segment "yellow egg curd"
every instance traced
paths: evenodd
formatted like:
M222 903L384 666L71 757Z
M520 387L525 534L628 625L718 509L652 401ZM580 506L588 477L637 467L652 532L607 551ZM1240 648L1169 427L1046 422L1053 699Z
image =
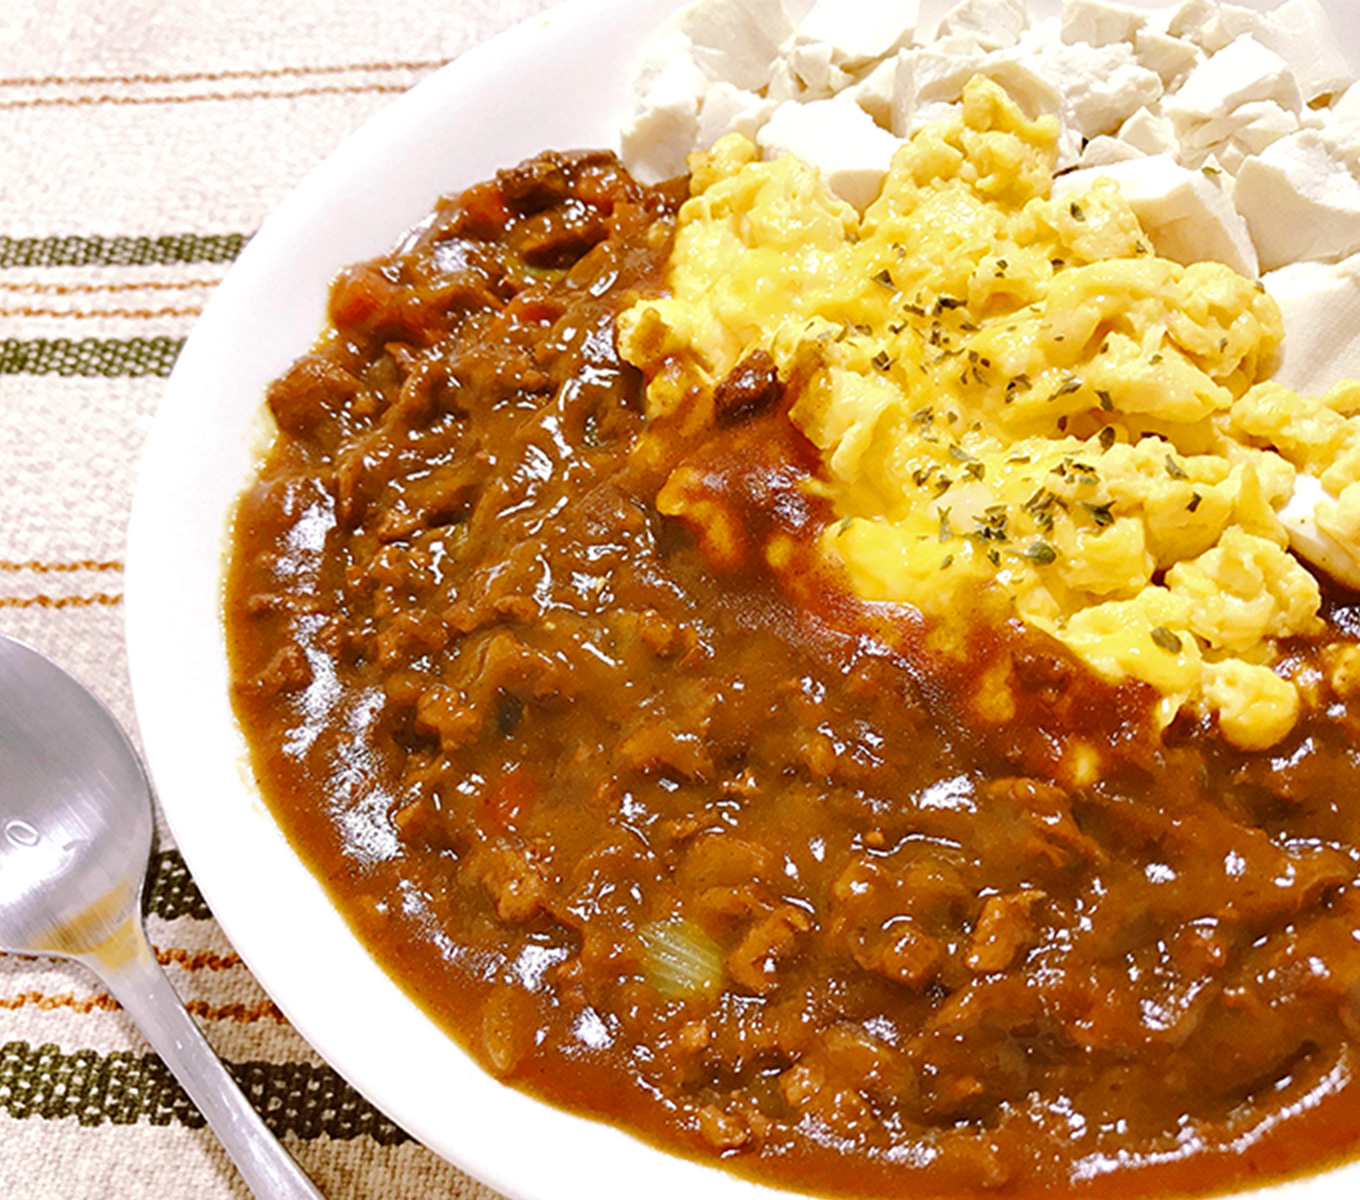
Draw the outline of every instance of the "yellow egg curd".
M1343 488L1360 477L1360 456L1347 410L1356 388L1308 403L1265 379L1283 333L1278 307L1260 286L1213 262L1184 266L1158 258L1116 185L1103 180L1083 196L1049 199L1058 126L1052 118L1030 121L996 84L979 77L968 84L959 116L922 130L898 152L880 197L862 217L827 192L816 170L790 156L766 164L750 142L733 134L692 160L692 195L681 211L666 297L637 303L621 320L620 349L648 375L651 413L667 413L713 386L756 349L766 351L798 391L791 418L820 451L839 521L826 529L822 547L866 600L905 602L942 621L981 610L1015 616L1060 640L1107 680L1139 679L1158 689L1163 722L1187 705L1217 718L1224 737L1243 749L1266 748L1287 734L1299 716L1300 692L1283 668L1279 639L1321 632L1319 584L1291 555L1275 510L1292 489L1296 466L1341 474L1334 522L1360 524L1360 487L1348 509Z

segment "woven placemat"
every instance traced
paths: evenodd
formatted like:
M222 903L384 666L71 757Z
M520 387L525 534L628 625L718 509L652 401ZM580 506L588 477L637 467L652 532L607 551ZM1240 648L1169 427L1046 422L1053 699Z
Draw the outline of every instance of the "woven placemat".
M138 456L168 374L207 297L266 214L343 138L398 93L483 39L549 6L551 0L455 0L442 6L405 0L3 0L0 17L0 630L48 653L88 684L136 736L124 655L121 602L125 532ZM191 1104L97 980L70 965L0 954L0 1198L56 1200L225 1199L249 1195ZM295 1032L249 974L218 928L162 824L149 887L149 933L175 988L258 1106L331 1200L492 1196L420 1146L355 1093Z

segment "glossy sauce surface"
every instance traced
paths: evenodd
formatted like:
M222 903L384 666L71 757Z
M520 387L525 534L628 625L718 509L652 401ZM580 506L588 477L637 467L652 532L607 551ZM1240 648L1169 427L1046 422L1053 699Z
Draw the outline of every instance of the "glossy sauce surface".
M269 391L280 437L238 513L226 604L238 709L265 797L376 958L497 1076L732 1169L821 1191L913 1196L1131 1196L1235 1186L1349 1154L1360 1140L1360 1091L1352 1080L1360 1021L1360 819L1354 799L1356 714L1337 696L1267 758L1238 754L1192 722L1153 733L1150 690L1102 685L1059 648L980 605L946 631L906 610L859 605L824 569L813 546L830 515L815 498L816 457L785 417L795 386L757 359L742 364L712 398L657 424L642 418L642 380L614 354L613 320L632 297L660 289L677 196L637 186L608 157L546 155L444 204L392 254L336 280L330 335ZM1072 762L1095 755L1098 781L1076 786ZM1346 629L1356 614L1334 605L1331 622Z

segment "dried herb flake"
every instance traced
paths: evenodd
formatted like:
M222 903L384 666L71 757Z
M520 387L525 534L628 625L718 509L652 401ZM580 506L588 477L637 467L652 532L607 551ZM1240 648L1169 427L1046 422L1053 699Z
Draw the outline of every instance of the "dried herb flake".
M1183 648L1179 637L1165 626L1156 626L1151 631L1151 640L1161 649L1172 654L1179 655Z

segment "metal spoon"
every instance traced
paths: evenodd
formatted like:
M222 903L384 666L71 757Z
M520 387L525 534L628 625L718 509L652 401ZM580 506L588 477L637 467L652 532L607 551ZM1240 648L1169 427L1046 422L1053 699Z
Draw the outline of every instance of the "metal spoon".
M0 635L0 948L13 952L66 957L81 962L100 976L203 1113L252 1191L263 1200L323 1200L320 1194L250 1105L181 1004L148 945L141 920L140 899L153 835L149 784L137 756L115 720L81 684L34 650Z

